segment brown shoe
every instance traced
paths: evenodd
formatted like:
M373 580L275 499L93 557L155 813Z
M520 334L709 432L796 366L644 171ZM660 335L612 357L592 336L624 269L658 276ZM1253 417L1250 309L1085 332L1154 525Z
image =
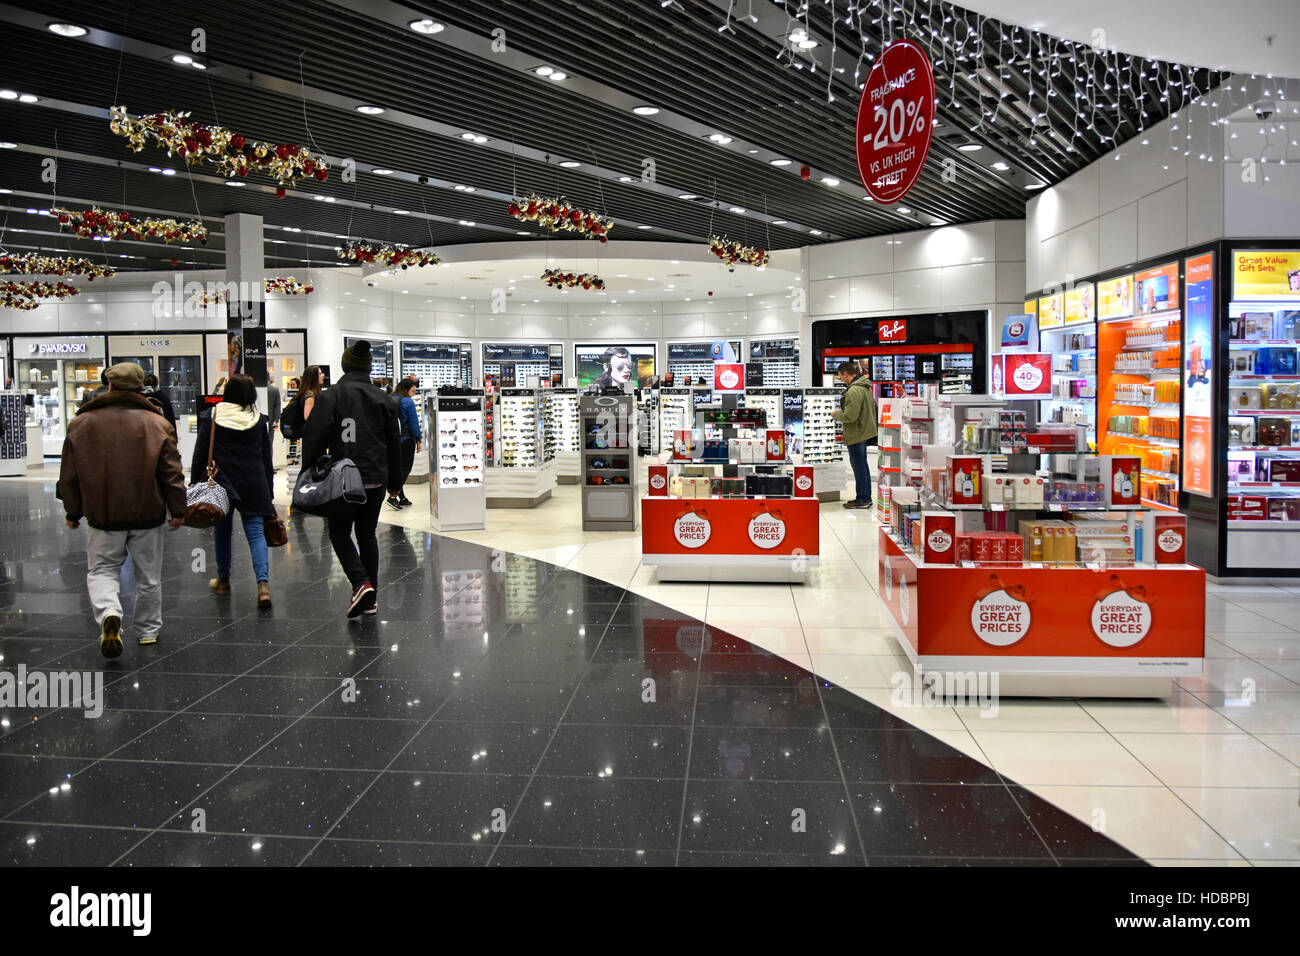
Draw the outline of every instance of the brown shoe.
M268 581L258 581L258 599L257 604L259 609L269 609L273 606Z
M218 596L230 596L231 591L229 579L219 578L210 579L209 585L212 592Z

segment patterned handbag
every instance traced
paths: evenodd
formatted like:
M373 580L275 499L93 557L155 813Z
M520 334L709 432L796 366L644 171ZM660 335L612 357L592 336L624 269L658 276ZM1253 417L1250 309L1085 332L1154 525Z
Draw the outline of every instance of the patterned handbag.
M216 426L215 413L210 421L210 437L207 466L207 480L198 482L189 486L186 493L187 503L184 518L185 526L196 528L210 528L221 522L230 511L230 500L226 489L214 480L218 470L213 461L213 452Z

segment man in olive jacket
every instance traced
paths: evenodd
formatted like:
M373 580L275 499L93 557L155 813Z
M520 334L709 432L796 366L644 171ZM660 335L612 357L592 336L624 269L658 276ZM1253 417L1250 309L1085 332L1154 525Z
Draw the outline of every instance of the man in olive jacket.
M163 555L162 525L171 513L170 527L174 530L182 525L186 508L186 489L175 433L156 405L142 394L144 374L139 364L121 363L107 370L108 391L84 405L70 424L63 446L58 496L64 503L67 525L75 530L84 516L89 525L87 586L96 621L101 629L100 649L105 657L114 658L122 653L120 583L120 570L128 555L133 562L136 584L135 622L140 645L155 644L162 624L161 578Z
M871 508L872 498L867 454L868 442L878 435L877 410L869 379L861 373L856 363L846 360L838 367L838 377L847 386L841 398L841 409L833 412L833 418L843 423L843 436L855 482L855 499L844 504L845 509Z

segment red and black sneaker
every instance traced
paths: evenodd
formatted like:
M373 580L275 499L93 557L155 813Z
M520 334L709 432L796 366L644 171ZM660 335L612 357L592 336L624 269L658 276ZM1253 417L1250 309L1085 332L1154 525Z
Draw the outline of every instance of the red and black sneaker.
M354 618L365 612L369 607L374 606L376 599L376 592L370 582L365 582L354 590L347 612L347 618Z

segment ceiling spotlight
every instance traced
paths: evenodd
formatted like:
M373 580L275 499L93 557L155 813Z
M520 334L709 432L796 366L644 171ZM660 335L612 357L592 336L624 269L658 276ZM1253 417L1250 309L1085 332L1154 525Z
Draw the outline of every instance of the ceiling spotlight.
M152 166L148 168L148 172L157 173L161 173L161 167Z
M629 176L620 176L618 181L624 183L629 183L635 181L633 177Z
M971 152L978 151L984 147L977 143L965 143L967 144L962 144L957 147L958 150L964 152Z
M564 80L568 77L566 73L557 70L552 72L548 78L552 81L558 82Z
M935 227L940 226L947 225L946 221L940 219L936 219L931 221L930 225Z
M378 115L385 112L384 108L372 105L363 104L356 107L356 111L357 111L366 115Z
M195 61L190 64L192 68L200 70L206 70L207 68L205 64Z
M466 131L459 135L461 139L467 141L473 141L478 134Z
M901 214L906 215L911 214L911 208L904 206L899 206L896 211Z
M370 171L375 175L386 176L390 175L394 172L392 169L384 168L376 168Z
M176 170L171 168L165 168L161 170L161 171L164 176L172 176L176 175Z
M818 46L818 41L809 38L798 42L797 45L799 49L805 50L812 49Z
M234 179L229 179L224 182L226 186L242 188L247 184L242 181ZM323 197L315 197L319 199Z
M652 116L657 114L660 112L659 108L644 105L634 107L632 111L637 115L644 116Z
M426 19L415 20L408 22L408 26L412 31L426 35L430 35L438 33L444 30L444 25L435 21L426 18Z
M460 225L465 226L471 226L471 227L476 225L476 221L466 220L463 219L458 221Z
M636 228L639 230L647 230L653 227L649 225L638 225Z
M56 22L47 24L47 30L61 36L72 38L84 36L89 32L86 28L73 24Z
M835 187L840 185L840 180L833 177L822 177L821 182L830 187Z
M1028 190L1037 190L1045 188L1046 184L1044 183L1029 183L1024 187Z
M718 133L713 133L708 138L709 140L720 145L725 145L732 142L732 138L724 134Z
M771 222L772 225L785 225L788 221L781 219L776 219Z
M548 76L554 72L554 68L544 65L536 68L534 71L536 75L544 77Z
M171 57L172 62L181 65L189 65L193 63L193 58L184 54L176 54Z
M991 167L998 171L1004 172L1010 169L1009 165L1005 162L1001 161L994 162Z
M580 167L581 163L577 161L573 161L562 161L559 165L565 168L575 168Z
M791 164L792 160L781 158L783 159L775 159L770 161L770 165L781 167L787 166Z
M815 229L810 229L810 235L821 235L823 231L813 228Z
M38 98L35 94L23 93L18 98L20 103L30 104L38 102Z
M746 210L742 207L736 206L732 206L729 210L730 212L738 214L743 214Z
M0 91L0 99L7 100L12 100L17 99L19 95L15 90L4 89Z
M532 234L527 231L517 231L515 235L528 236ZM508 281L514 282L516 280L512 279Z
M682 193L684 194L679 194L678 199L683 200L694 200L698 198L696 194Z
M411 214L408 210L400 209L394 209L393 212L394 215L401 215L403 216Z

